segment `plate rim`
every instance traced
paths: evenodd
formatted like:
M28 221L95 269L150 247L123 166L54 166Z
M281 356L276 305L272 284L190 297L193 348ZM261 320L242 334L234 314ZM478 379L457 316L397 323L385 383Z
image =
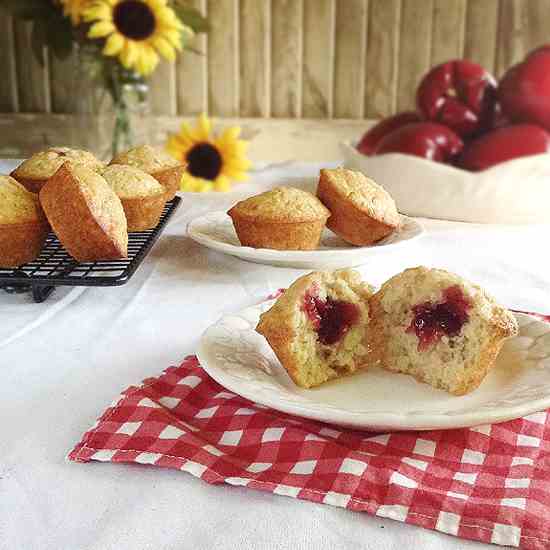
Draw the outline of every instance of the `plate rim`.
M280 412L307 419L355 429L381 431L415 431L459 429L508 421L550 408L550 393L529 403L502 407L487 411L480 410L474 412L452 415L447 415L435 412L411 415L403 412L354 412L339 408L332 407L324 412L316 411L301 403L278 402L270 397L257 392L253 396L251 391L243 391L227 381L236 379L222 370L208 364L206 348L208 334L227 317L235 316L260 307L261 303L221 317L203 332L196 354L202 367L215 381L228 390L254 403L269 407ZM518 320L524 319L544 323L535 316L525 313L513 312Z
M219 210L213 210L205 213L191 220L187 226L187 235L196 242L208 248L243 259L285 262L286 265L290 265L294 262L308 262L312 264L316 263L316 255L328 256L336 254L350 258L357 257L366 257L370 254L409 243L425 235L426 231L424 227L416 218L399 213L400 218L405 220L413 226L415 233L410 237L399 241L376 246L350 247L337 250L325 250L321 249L311 250L277 250L244 246L239 246L215 240L196 231L196 225L205 220L206 216L223 215L229 217L225 211Z

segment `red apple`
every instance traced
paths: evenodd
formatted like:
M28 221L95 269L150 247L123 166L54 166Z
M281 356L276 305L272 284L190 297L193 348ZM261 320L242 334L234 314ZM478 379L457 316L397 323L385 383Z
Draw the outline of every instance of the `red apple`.
M441 123L452 129L463 138L480 132L487 128L491 123L495 106L496 82L492 75L481 66L466 60L453 60L437 66L430 70L420 83L417 92L417 107L427 119Z
M546 45L530 53L524 61L510 68L505 74L500 83L498 90L498 97L505 115L514 122L524 122L538 124L550 131L550 45Z
M369 129L363 136L357 146L357 150L364 155L369 155L373 154L376 147L381 140L387 135L397 129L408 124L421 121L422 117L417 112L407 111L386 118L382 120Z
M449 128L440 124L429 122L422 122L406 125L385 136L379 143L375 151L376 155L398 152L418 156L430 160L441 162L451 162L455 156L461 152L463 145L461 138Z
M499 128L486 134L466 145L463 152L458 161L458 166L471 171L480 171L505 161L520 157L550 152L550 133L538 126L529 124L521 124Z

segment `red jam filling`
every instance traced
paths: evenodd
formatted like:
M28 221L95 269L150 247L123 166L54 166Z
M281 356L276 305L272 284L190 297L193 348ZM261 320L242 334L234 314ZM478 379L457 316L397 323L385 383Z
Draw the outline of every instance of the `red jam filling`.
M360 313L358 307L352 303L333 299L329 297L322 299L312 293L307 293L304 299L303 309L312 323L318 335L319 341L326 345L332 345L341 340L348 331L350 327L358 322Z
M443 301L439 303L424 302L413 307L413 319L406 332L415 333L419 341L418 346L418 351L424 351L437 342L445 335L450 337L458 335L468 319L468 311L472 306L458 285L443 290Z

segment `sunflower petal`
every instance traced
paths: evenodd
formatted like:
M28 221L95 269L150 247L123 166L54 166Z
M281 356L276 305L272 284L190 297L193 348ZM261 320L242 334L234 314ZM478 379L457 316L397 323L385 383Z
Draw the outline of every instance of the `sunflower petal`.
M199 136L199 139L206 141L210 138L211 124L210 120L203 111L199 117L196 132Z
M237 140L241 132L241 128L238 126L234 126L225 129L222 134L221 137L224 141L232 141Z
M153 45L160 54L171 62L175 61L176 56L175 51L173 47L164 37L160 36L155 36L151 41Z
M102 38L112 33L116 30L115 26L111 22L105 21L100 21L92 25L88 33L88 37L93 39L96 38Z
M222 175L220 175L214 182L214 190L219 192L223 192L228 191L231 189L231 181L226 177Z
M124 45L124 38L120 34L116 33L110 36L107 40L105 46L103 50L104 55L109 56L113 56L118 54L122 49Z
M120 60L124 66L129 69L133 67L138 57L138 46L131 41L127 40L119 56Z

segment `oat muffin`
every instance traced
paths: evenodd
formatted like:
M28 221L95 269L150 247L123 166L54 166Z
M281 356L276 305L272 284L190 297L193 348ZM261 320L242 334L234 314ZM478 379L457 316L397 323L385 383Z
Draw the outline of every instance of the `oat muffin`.
M0 267L9 268L17 267L33 260L38 256L45 242L49 230L49 226L39 203L37 195L29 192L13 178L9 176L0 175Z
M321 169L317 195L321 201L330 210L331 215L327 223L328 228L338 235L348 243L359 246L366 246L372 244L389 235L398 227L400 220L395 203L389 194L379 185L359 172L341 168L336 169Z
M177 160L162 149L146 145L142 145L120 154L111 160L110 165L128 165L141 170L151 175L165 188L166 193L165 200L172 200L179 189L182 177L185 171L186 165Z
M368 356L367 335L369 316L368 301L372 294L372 288L362 281L358 272L351 270L341 270L333 272L314 272L300 278L291 285L268 311L261 315L256 331L264 336L293 381L300 387L309 388L354 372L366 365Z
M33 193L38 193L46 182L65 162L69 161L73 163L82 165L94 171L100 171L105 165L92 154L86 151L67 148L68 147L53 147L38 153L26 160L11 173L11 176Z
M444 270L417 267L409 269L391 278L381 288L369 301L370 314L369 339L373 361L387 370L411 375L420 381L455 395L463 395L477 388L493 365L505 339L517 334L518 326L513 314L501 306L480 287Z
M164 188L155 178L139 169L125 165L110 165L101 174L120 199L126 216L128 232L141 231L155 227L158 223L166 201Z
M305 191L289 187L279 187L239 202L227 212L232 219L239 241L244 246L282 250L312 250L318 247L322 231L330 213L314 195Z
M128 238L126 217L120 200L113 190L101 175L83 166L67 162L49 179L40 192L39 198L48 220L61 243L74 258L81 262L123 258L127 257L127 248Z

